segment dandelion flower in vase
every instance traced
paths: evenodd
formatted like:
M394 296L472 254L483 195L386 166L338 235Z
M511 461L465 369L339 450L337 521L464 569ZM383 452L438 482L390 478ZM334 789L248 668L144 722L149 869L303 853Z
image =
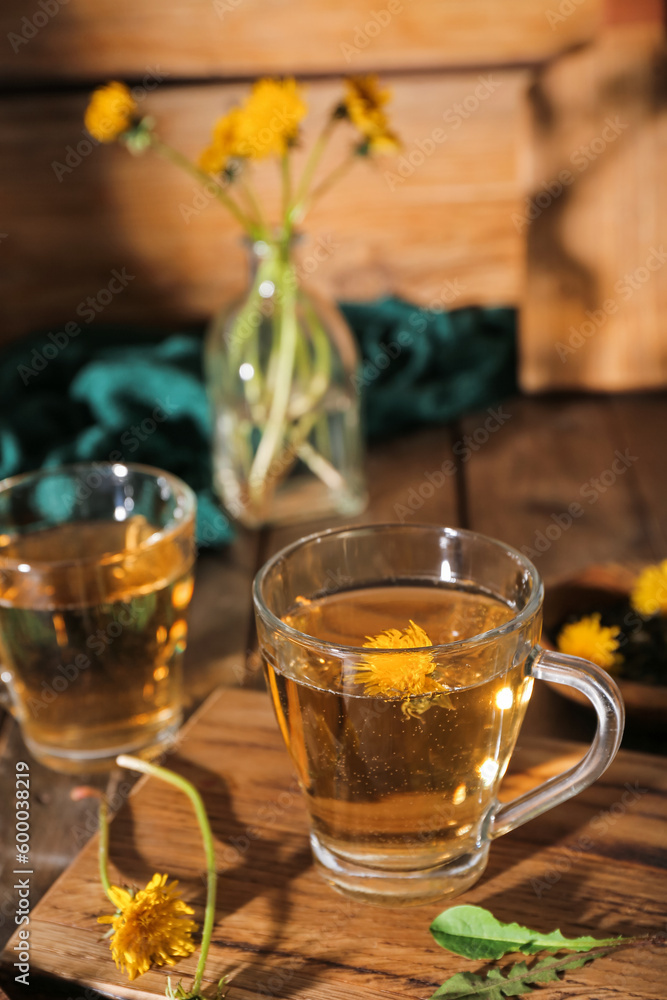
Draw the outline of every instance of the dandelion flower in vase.
M240 147L246 157L259 159L274 154L282 157L297 141L300 123L307 113L308 109L303 97L302 89L294 79L277 80L261 79L255 83L249 96L239 111L238 132Z
M137 106L128 87L121 83L114 81L96 90L93 94L85 114L84 123L89 133L100 142L109 143L116 141L120 136L131 129L136 119Z
M400 151L401 143L397 136L390 130L387 116L383 108L391 100L391 92L387 89L381 89L377 77L371 75L351 77L346 80L346 94L341 111L360 132L364 140L361 147L361 151L384 154L394 154Z
M198 161L201 169L208 173L215 174L220 174L228 169L231 160L242 156L239 128L240 113L238 109L233 109L217 120L214 126L210 145L201 153Z
M309 110L306 87L294 78L257 79L244 101L222 110L196 163L161 139L152 117L139 117L128 88L115 82L93 93L85 121L105 143L117 140L137 155L151 150L196 178L242 227L251 256L249 287L243 299L230 304L213 319L206 337L205 360L207 388L213 414L212 460L216 490L229 513L248 526L295 522L334 515L355 516L366 504L359 397L359 350L342 314L331 297L310 291L302 281L334 253L317 246L301 267L301 235L295 231L311 208L357 163L399 150L400 142L390 128L387 110L391 94L371 75L349 78L343 95L329 110L309 151L303 148L302 124ZM273 217L257 193L257 178L270 187L264 161L277 165ZM339 129L346 144L327 153L330 137Z

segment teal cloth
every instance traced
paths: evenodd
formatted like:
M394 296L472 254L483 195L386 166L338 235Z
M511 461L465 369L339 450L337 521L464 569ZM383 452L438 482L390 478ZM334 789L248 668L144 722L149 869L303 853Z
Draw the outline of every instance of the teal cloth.
M359 379L364 406L365 424L369 439L388 437L423 424L447 423L468 412L493 405L517 392L516 310L509 308L490 308L470 307L447 312L436 312L418 308L397 299L387 298L371 304L342 304L342 309L359 342L363 360Z
M161 467L183 478L198 495L198 540L204 545L218 545L233 538L233 528L216 503L211 484L211 421L203 384L201 332L164 333L130 328L94 327L58 346L48 334L38 334L11 344L2 352L0 368L0 478L37 468L79 461L132 461ZM515 311L508 309L467 308L447 313L432 313L392 298L369 304L342 304L342 309L358 339L363 360L357 379L362 395L368 437L386 437L423 423L448 422L469 410L490 406L516 391Z
M231 540L234 533L230 523L218 506L211 487L210 418L202 381L201 336L191 333L157 334L127 327L93 329L74 338L39 370L42 362L53 354L53 342L46 334L12 344L4 353L0 367L0 478L36 468L77 462L125 460L160 467L181 477L196 491L198 500L197 535L200 544L217 545Z

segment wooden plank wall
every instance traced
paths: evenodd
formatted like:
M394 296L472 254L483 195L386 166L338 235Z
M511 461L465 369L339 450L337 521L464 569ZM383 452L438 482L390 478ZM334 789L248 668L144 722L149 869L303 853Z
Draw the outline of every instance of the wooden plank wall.
M501 11L493 0L271 0L68 0L56 0L57 8L47 0L47 21L24 43L15 41L0 52L0 73L4 79L49 82L53 80L92 80L118 75L140 78L149 66L159 64L175 78L252 77L260 73L336 74L351 71L406 71L541 61L594 36L599 27L603 8L600 0L571 0L567 15L557 13L562 0L506 0ZM0 13L0 35L33 34L21 19L43 23L32 14L40 10L39 0L28 5L20 0L5 0Z
M74 319L81 303L107 286L114 268L129 275L126 286L97 317L101 322L130 321L171 325L204 318L243 286L245 263L238 230L217 206L198 195L194 183L169 165L88 143L81 120L89 88L109 77L127 79L146 91L142 106L156 117L166 138L192 156L204 146L212 120L241 95L246 81L260 74L294 73L308 80L313 111L309 127L339 93L339 83L328 76L378 70L394 91L394 120L415 165L397 180L385 176L392 164L358 167L311 216L306 227L314 242L323 239L331 250L316 276L338 296L366 299L390 291L425 304L518 303L522 298L524 239L512 221L527 186L529 123L525 96L534 66L596 36L601 20L602 0L586 0L555 25L551 21L557 0L510 0L500 12L495 0L286 0L191 0L187 3L146 0L7 0L0 11L0 24L7 43L0 51L0 115L2 218L1 338L5 340L42 325L50 329ZM419 162L435 128L446 134ZM263 173L259 186L271 197L272 181Z
M522 387L532 392L549 388L583 388L599 390L657 387L667 385L667 246L664 241L667 212L667 48L654 6L646 9L647 23L613 23L594 45L566 55L537 71L530 95L532 122L531 195L517 221L527 241L527 282L522 317Z
M393 118L405 144L403 160L359 165L307 220L306 257L320 241L327 250L314 278L338 297L366 300L390 292L424 305L507 304L521 307L521 381L526 391L579 387L598 389L637 388L667 384L667 340L663 332L667 277L659 251L667 213L667 113L664 100L667 66L660 0L512 0L499 9L496 0L193 0L6 0L0 12L5 45L0 48L0 254L0 343L38 327L55 328L91 315L84 302L106 289L115 269L128 277L122 289L94 319L173 326L203 320L244 287L245 263L237 226L173 166L90 143L81 123L89 89L108 78L123 78L137 86L141 107L155 116L166 139L193 157L206 144L211 122L245 92L249 80L261 74L294 73L306 81L312 109L305 144L340 91L340 74L377 70L394 91ZM275 202L275 177L264 168L257 179L263 196ZM343 135L328 164L344 151Z
M87 97L82 93L14 98L4 104L2 130L18 137L0 168L0 186L9 196L10 219L5 223L12 263L0 296L13 310L7 321L13 333L38 324L76 319L77 304L108 284L112 269L125 270L133 279L99 318L163 322L203 318L244 285L245 263L239 229L213 199L202 194L196 182L179 170L150 156L136 160L122 148L92 147L85 138L81 118ZM310 217L306 228L314 243L322 239L328 252L317 277L328 281L338 296L365 299L391 291L424 301L514 302L519 294L522 241L509 220L518 203L518 170L526 129L519 113L525 86L525 70L495 71L486 107L447 137L404 183L392 169L394 179L385 177L389 165L359 164ZM478 72L454 75L384 76L394 88L394 115L409 151L443 124L443 115L479 88ZM237 83L162 88L146 100L166 139L194 157L206 141L211 122L247 89ZM316 121L341 93L339 82L317 81L308 86ZM275 202L273 163L260 170L261 192ZM80 142L88 153L79 163L65 152ZM342 141L332 152L330 163L343 154Z

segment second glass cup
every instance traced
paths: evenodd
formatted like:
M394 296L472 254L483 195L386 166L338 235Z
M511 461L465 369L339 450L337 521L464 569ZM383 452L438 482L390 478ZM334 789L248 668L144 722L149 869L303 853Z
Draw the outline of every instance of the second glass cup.
M486 865L490 841L581 791L604 771L620 746L624 712L618 688L603 670L586 661L539 648L543 586L536 569L524 556L501 543L467 531L428 526L382 525L335 530L310 536L276 554L256 576L254 595L260 643L276 716L309 807L313 855L322 873L332 886L370 902L401 906L459 894L478 880ZM572 686L586 694L598 713L598 730L593 744L579 765L511 802L500 806L496 793L513 751L536 677Z
M162 470L135 465L94 463L47 469L0 482L0 681L0 693L19 722L25 742L35 757L55 770L78 773L110 768L119 753L156 754L173 739L182 717L181 664L187 634L186 615L193 588L195 497L189 486Z

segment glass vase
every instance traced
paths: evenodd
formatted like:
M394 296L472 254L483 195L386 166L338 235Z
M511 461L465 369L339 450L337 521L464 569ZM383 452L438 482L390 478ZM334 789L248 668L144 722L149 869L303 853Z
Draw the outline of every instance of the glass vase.
M355 341L337 307L303 287L294 238L271 242L259 240L249 243L251 262L251 285L245 296L214 319L207 334L205 362L208 391L213 411L213 465L216 490L230 514L248 527L296 522L336 515L352 516L363 510L366 500L362 463L363 457L358 394L355 383L359 359Z

